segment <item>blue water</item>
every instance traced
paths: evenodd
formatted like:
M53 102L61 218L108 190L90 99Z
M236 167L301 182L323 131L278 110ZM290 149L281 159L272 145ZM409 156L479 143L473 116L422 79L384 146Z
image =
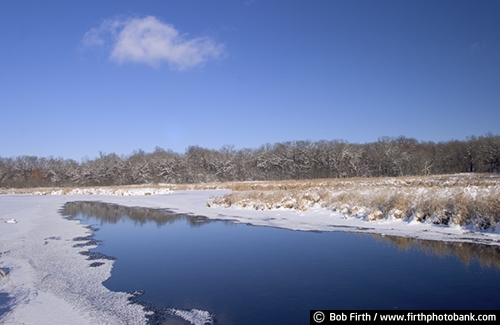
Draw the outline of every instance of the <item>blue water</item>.
M335 232L302 232L266 227L259 227L220 221L208 221L198 217L197 222L186 216L174 216L165 224L158 215L152 220L142 219L129 215L122 208L114 218L92 215L86 211L70 212L85 223L98 227L94 238L103 241L95 251L116 257L111 277L103 284L112 291L125 291L146 290L140 300L152 302L158 308L200 309L215 314L219 324L304 324L309 322L309 309L500 309L498 294L500 287L500 254L497 248L464 244L450 244Z

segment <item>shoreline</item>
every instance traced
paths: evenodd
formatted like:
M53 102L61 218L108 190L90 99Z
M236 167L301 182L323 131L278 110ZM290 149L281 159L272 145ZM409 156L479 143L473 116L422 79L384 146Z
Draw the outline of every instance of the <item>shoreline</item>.
M74 238L87 236L90 231L77 221L66 220L59 213L60 207L67 201L67 197L57 196L38 198L34 196L0 196L0 204L2 208L0 219L0 246L3 253L0 259L1 266L10 268L9 280L13 283L11 287L2 283L2 292L7 292L12 299L10 305L11 310L2 316L2 321L6 324L64 324L70 320L72 324L82 325L93 324L146 324L144 312L140 306L128 304L129 294L109 291L101 284L111 275L112 261L103 260L104 264L97 268L89 266L91 262L80 251L87 251L96 246L87 246L82 248L74 247L78 242ZM15 218L17 223L8 225L5 220Z
M118 324L147 324L146 313L141 306L129 303L130 293L108 291L102 284L111 274L113 260L98 260L104 263L98 267L90 267L91 261L79 253L98 246L77 245L85 240L91 230L77 220L67 220L59 211L66 202L77 201L97 201L125 206L165 209L196 216L202 215L210 219L224 220L260 226L266 226L305 231L336 231L373 234L449 242L464 242L494 246L500 246L500 233L490 231L478 231L456 226L443 226L398 220L365 221L355 217L346 218L343 214L314 206L308 212L285 209L262 210L206 206L210 199L230 192L226 190L175 191L171 194L126 196L106 195L0 195L0 253L0 267L10 269L8 277L12 285L3 278L0 292L9 294L9 310L0 319L6 324L47 324L64 323L71 319L72 324L80 325L113 323ZM16 224L5 223L10 219L16 219Z

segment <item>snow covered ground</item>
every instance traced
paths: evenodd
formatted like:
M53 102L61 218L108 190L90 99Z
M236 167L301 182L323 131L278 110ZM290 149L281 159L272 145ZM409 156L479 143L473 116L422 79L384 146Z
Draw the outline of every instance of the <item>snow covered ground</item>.
M117 195L121 196L144 195L150 195L169 194L173 192L168 188L137 187L131 188L97 187L99 188L85 188L63 189L62 188L56 189L44 189L34 190L30 189L28 190L31 194L36 195L104 195ZM18 190L14 190L13 192L20 191ZM17 194L15 193L7 193L10 194Z
M229 193L224 190L207 190L203 191L179 191L156 195L152 192L141 192L125 194L114 193L87 195L76 193L65 195L61 193L48 193L54 195L0 195L0 267L7 274L0 279L1 291L9 294L9 309L0 320L4 324L146 324L146 317L142 307L129 303L129 294L109 291L101 283L110 276L113 260L99 260L105 263L98 267L89 267L92 262L78 252L93 248L92 246L74 247L78 242L73 238L89 236L90 230L77 222L64 219L58 211L64 203L71 201L100 201L132 207L165 208L178 212L255 225L277 227L306 231L341 231L374 233L432 240L470 242L500 246L500 232L496 231L481 231L454 226L437 225L393 218L371 221L355 216L347 217L341 213L317 206L312 206L306 211L281 208L268 210L260 210L218 206L211 204L212 198ZM203 324L206 312L194 310L175 313L184 316L193 324Z

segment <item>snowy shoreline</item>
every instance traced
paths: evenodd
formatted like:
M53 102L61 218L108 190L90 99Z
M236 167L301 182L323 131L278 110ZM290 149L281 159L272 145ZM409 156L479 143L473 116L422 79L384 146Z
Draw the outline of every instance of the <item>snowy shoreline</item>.
M101 260L105 263L98 267L88 267L93 262L78 253L96 246L74 247L78 242L73 238L89 236L90 230L76 220L67 220L58 212L67 201L98 201L132 207L157 208L167 208L176 212L205 216L212 219L229 220L233 222L306 231L337 231L378 234L430 240L473 243L500 246L500 232L496 231L481 231L455 226L443 226L397 219L370 221L355 217L346 218L344 214L318 207L313 207L307 211L284 209L262 210L208 206L214 197L230 193L225 190L201 190L197 191L176 191L170 194L150 195L143 193L128 196L114 195L0 195L0 267L8 271L8 275L1 280L1 291L9 294L10 309L0 320L6 324L52 324L67 323L70 319L72 324L146 324L145 313L141 306L129 303L130 294L109 291L101 283L110 276L113 260ZM14 218L17 223L6 223Z

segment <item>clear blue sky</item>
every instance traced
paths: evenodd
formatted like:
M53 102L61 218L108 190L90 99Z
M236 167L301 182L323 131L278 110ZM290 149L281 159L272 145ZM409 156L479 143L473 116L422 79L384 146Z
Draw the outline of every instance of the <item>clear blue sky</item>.
M218 0L54 1L0 0L0 157L27 155L63 157L79 160L85 157L94 158L101 152L128 155L138 148L150 153L156 146L182 153L190 144L218 150L224 145L234 145L236 149L258 147L262 144L296 140L326 140L341 139L354 143L374 142L381 136L405 136L427 141L465 140L469 135L500 134L500 1L420 0L410 1L302 0L254 0L226 1Z

